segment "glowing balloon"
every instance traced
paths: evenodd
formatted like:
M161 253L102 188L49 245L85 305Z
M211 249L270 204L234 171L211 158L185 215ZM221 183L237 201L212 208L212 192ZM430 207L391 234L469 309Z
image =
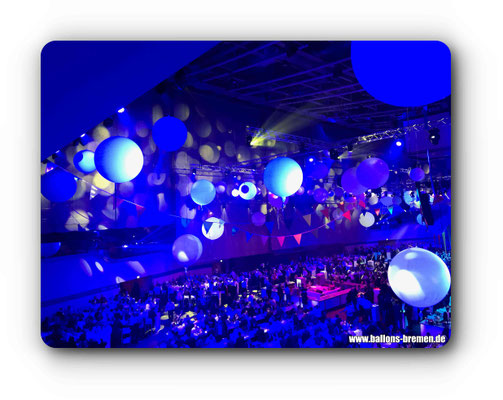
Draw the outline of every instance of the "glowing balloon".
M226 190L226 184L223 182L221 182L216 185L216 189L217 193L224 193Z
M410 205L414 202L415 198L416 197L412 194L415 192L409 191L405 191L403 195L404 202L408 205Z
M388 270L388 280L393 291L401 300L410 305L416 307L430 307L440 302L447 294L450 287L451 279L449 271L442 259L435 254L424 249L418 248L411 248L403 251L396 255L391 261Z
M359 221L361 225L367 228L371 226L375 223L375 218L373 214L369 212L362 212L359 217Z
M284 157L278 157L267 164L264 173L264 183L268 190L278 196L283 197L287 197L297 192L301 185L303 180L303 173L301 168L297 162L290 158Z
M422 181L425 177L425 173L423 169L421 168L412 168L409 173L409 177L412 178L410 179L416 182Z
M389 170L388 166L384 160L378 158L373 157L366 159L359 164L356 170L356 175L358 180L360 184L370 189L376 189L384 185L387 181L389 177Z
M192 186L190 194L192 199L196 204L201 205L206 205L212 202L216 195L216 190L212 182L202 179L195 182Z
M371 96L385 103L401 107L414 107L421 106L435 102L449 96L451 92L451 68L450 51L446 45L438 41L356 41L351 43L351 57L353 70L358 81Z
M42 243L41 246L41 254L42 258L45 258L54 256L58 252L61 247L61 242L52 242L48 243Z
M231 192L231 195L234 197L238 197L240 193L238 189L234 188Z
M251 220L254 226L261 226L265 224L266 220L266 215L265 215L261 212L256 212L252 215Z
M94 161L94 152L87 150L83 150L76 153L73 159L74 166L81 172L86 174L92 172L96 169Z
M184 145L187 139L187 129L184 123L180 120L174 117L167 116L157 120L152 129L152 138L157 146L164 151L177 151Z
M389 196L383 196L385 197L381 197L380 201L384 206L388 207L393 205L393 198Z
M393 199L393 205L400 205L402 203L402 199L398 196L394 196Z
M329 170L328 166L325 163L321 162L308 162L305 168L305 175L313 178L314 179L321 179L325 178L328 174Z
M211 226L210 226L208 231L207 232L204 222L202 225L202 232L205 237L211 240L215 240L219 238L223 235L224 231L224 226L225 222L222 220L218 218L214 217L209 218L204 221L207 223L211 223Z
M77 183L75 177L66 171L57 167L41 176L41 192L44 197L53 202L63 202L72 198L77 190Z
M369 205L374 205L378 203L379 199L379 197L374 193L372 193L368 200Z
M187 265L195 262L201 257L203 250L202 244L200 240L196 236L189 234L184 234L177 238L173 244L172 249L172 253L175 258L180 262Z
M328 192L323 188L319 188L315 190L313 194L314 200L319 203L321 203L325 202L328 196Z
M334 219L336 220L340 220L343 216L343 212L340 208L336 208L332 214Z
M95 152L94 159L95 164L98 171L104 178L112 182L121 183L129 181L133 179L139 174L143 167L144 159L141 149L135 142L127 138L119 136L113 136L100 143Z
M357 178L356 172L358 168L354 167L345 171L342 176L341 180L342 188L347 192L357 195L366 192L367 188L361 184Z
M306 189L302 186L298 189L297 194L300 195L304 194L305 190Z
M239 189L239 193L242 198L246 200L250 200L254 198L257 193L257 189L255 185L251 182L245 182L240 185Z
M416 218L418 224L422 225L426 225L423 219L422 214L418 214Z
M343 197L344 193L344 189L340 187L336 187L334 190L334 197L339 198Z

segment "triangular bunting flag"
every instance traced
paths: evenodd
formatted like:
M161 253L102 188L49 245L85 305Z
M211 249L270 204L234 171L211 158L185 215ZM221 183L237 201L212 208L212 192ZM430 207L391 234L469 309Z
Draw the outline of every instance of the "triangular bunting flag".
M359 204L362 208L365 208L366 207L366 203L362 200L361 201L360 199Z
M294 238L298 244L299 246L301 241L302 235L302 233L299 234L295 235L294 234Z
M268 236L261 236L261 240L263 245L265 245L268 239Z
M234 226L231 231L232 231L232 235L234 236L238 231L239 230L238 228Z
M378 216L380 213L380 209L378 208L376 209L375 210L375 214Z
M208 233L210 230L213 224L213 222L208 221L204 221L203 223L203 227L206 233Z
M189 224L190 223L190 219L184 218L182 218L181 221L182 226L186 228Z
M277 239L280 246L281 247L282 247L284 242L285 238L284 236L278 236Z
M145 208L141 206L137 205L135 206L136 208L137 216L140 217L143 213L145 210Z
M318 229L316 229L310 232L316 237L314 238L318 238L319 232L318 234Z
M321 213L326 217L324 218L329 218L330 212L331 211L327 208L323 208L325 209L321 210Z
M308 215L304 215L303 217L306 222L309 225L307 226L311 226L311 214L306 214Z
M393 206L389 206L391 207L388 207L388 210L390 214L393 214Z
M253 235L252 233L248 232L246 232L246 241L248 242L251 238Z
M269 221L271 222L266 222L265 224L269 232L270 233L271 233L274 226L274 222Z
M351 220L351 214L349 210L347 211L343 214L343 218L344 217L349 220Z

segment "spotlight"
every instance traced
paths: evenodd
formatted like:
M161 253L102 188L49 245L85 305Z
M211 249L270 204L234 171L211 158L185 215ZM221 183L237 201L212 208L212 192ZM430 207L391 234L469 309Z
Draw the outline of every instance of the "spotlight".
M117 112L119 113L123 113L125 110L124 106L123 108L118 109Z
M246 141L247 141L247 145L251 147L252 145L253 137L250 135L248 135Z
M395 144L396 146L401 147L402 145L402 141L399 139L398 138L395 142Z
M315 158L311 157L307 160L310 162L314 162L314 159Z
M352 143L348 143L347 147L348 153L352 153L353 149L353 145Z
M197 171L194 167L194 169L192 169L192 175L195 176L196 176Z
M429 138L430 142L434 145L438 145L440 138L439 129L437 128L433 128L429 130Z

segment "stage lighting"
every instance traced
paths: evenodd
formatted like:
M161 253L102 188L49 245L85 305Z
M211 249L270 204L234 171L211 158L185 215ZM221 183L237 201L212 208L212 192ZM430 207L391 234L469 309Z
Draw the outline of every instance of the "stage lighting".
M116 111L119 113L119 114L124 112L125 110L125 108L121 108Z
M396 146L401 147L402 145L402 141L399 139L398 138L395 142L395 144Z
M311 157L307 160L310 162L314 162L314 159L315 158Z
M250 135L248 135L246 141L247 141L247 145L251 147L252 145L253 137Z
M430 142L434 145L438 145L440 138L439 129L437 128L433 128L429 130L429 138Z
M347 148L348 153L352 153L353 149L353 145L352 143L348 143Z

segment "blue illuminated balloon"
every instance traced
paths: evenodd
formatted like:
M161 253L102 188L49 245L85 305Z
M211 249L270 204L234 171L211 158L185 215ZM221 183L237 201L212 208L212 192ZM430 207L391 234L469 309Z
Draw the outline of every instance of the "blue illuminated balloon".
M239 189L240 195L244 200L250 200L254 198L257 193L257 189L255 185L251 182L245 182L240 185Z
M368 189L361 184L357 178L356 173L356 166L345 171L342 176L341 181L342 188L347 192L356 195L364 193Z
M167 151L177 151L184 145L187 139L187 129L184 123L177 118L168 116L157 120L152 129L152 137L156 145L161 149Z
M375 189L379 188L384 185L387 181L389 177L389 168L387 164L384 160L378 158L372 157L366 159L359 164L356 170L356 175L358 180L360 184L370 189Z
M399 253L392 259L388 268L388 280L393 291L401 300L410 305L416 307L430 307L440 302L447 294L450 288L451 280L450 273L447 267L440 257L433 253L427 250L419 248L409 248Z
M308 162L305 167L305 175L310 177L314 179L321 179L325 178L328 174L329 173L329 169L327 165L323 162L316 161L314 162Z
M264 183L268 190L278 196L284 198L292 195L297 192L301 185L303 180L303 173L301 168L297 162L290 158L284 157L278 157L267 164L264 173Z
M77 190L77 185L76 178L68 172L59 168L54 168L54 169L41 176L41 192L44 197L53 202L63 202L72 198Z
M42 258L45 258L54 256L58 252L61 247L61 242L51 242L47 243L42 243L41 246L41 254Z
M409 173L411 180L418 182L422 181L425 177L425 173L423 169L421 168L415 167L417 168L412 168Z
M94 159L95 164L98 171L103 177L112 182L119 183L130 181L136 177L141 171L143 167L144 159L141 149L135 142L127 138L118 136L113 136L100 143L95 152Z
M93 172L96 168L94 160L94 152L87 150L83 150L76 153L73 159L73 162L76 169L83 173L88 173Z
M353 41L351 45L351 57L353 70L358 81L369 94L378 100L391 105L403 107L413 107L426 105L440 100L450 95L451 91L451 58L449 49L444 43L437 41Z
M190 194L192 199L196 204L201 205L206 205L212 202L216 195L216 190L212 182L202 179L195 182L192 186Z
M315 201L319 203L321 203L325 202L328 196L328 192L323 188L318 188L314 191L313 196Z
M265 224L266 220L266 214L265 216L262 212L258 211L259 212L256 212L252 215L251 220L254 226L261 226Z
M184 234L177 238L173 244L172 249L172 253L175 258L181 263L187 265L193 264L201 257L203 250L202 244L198 237L190 234Z

